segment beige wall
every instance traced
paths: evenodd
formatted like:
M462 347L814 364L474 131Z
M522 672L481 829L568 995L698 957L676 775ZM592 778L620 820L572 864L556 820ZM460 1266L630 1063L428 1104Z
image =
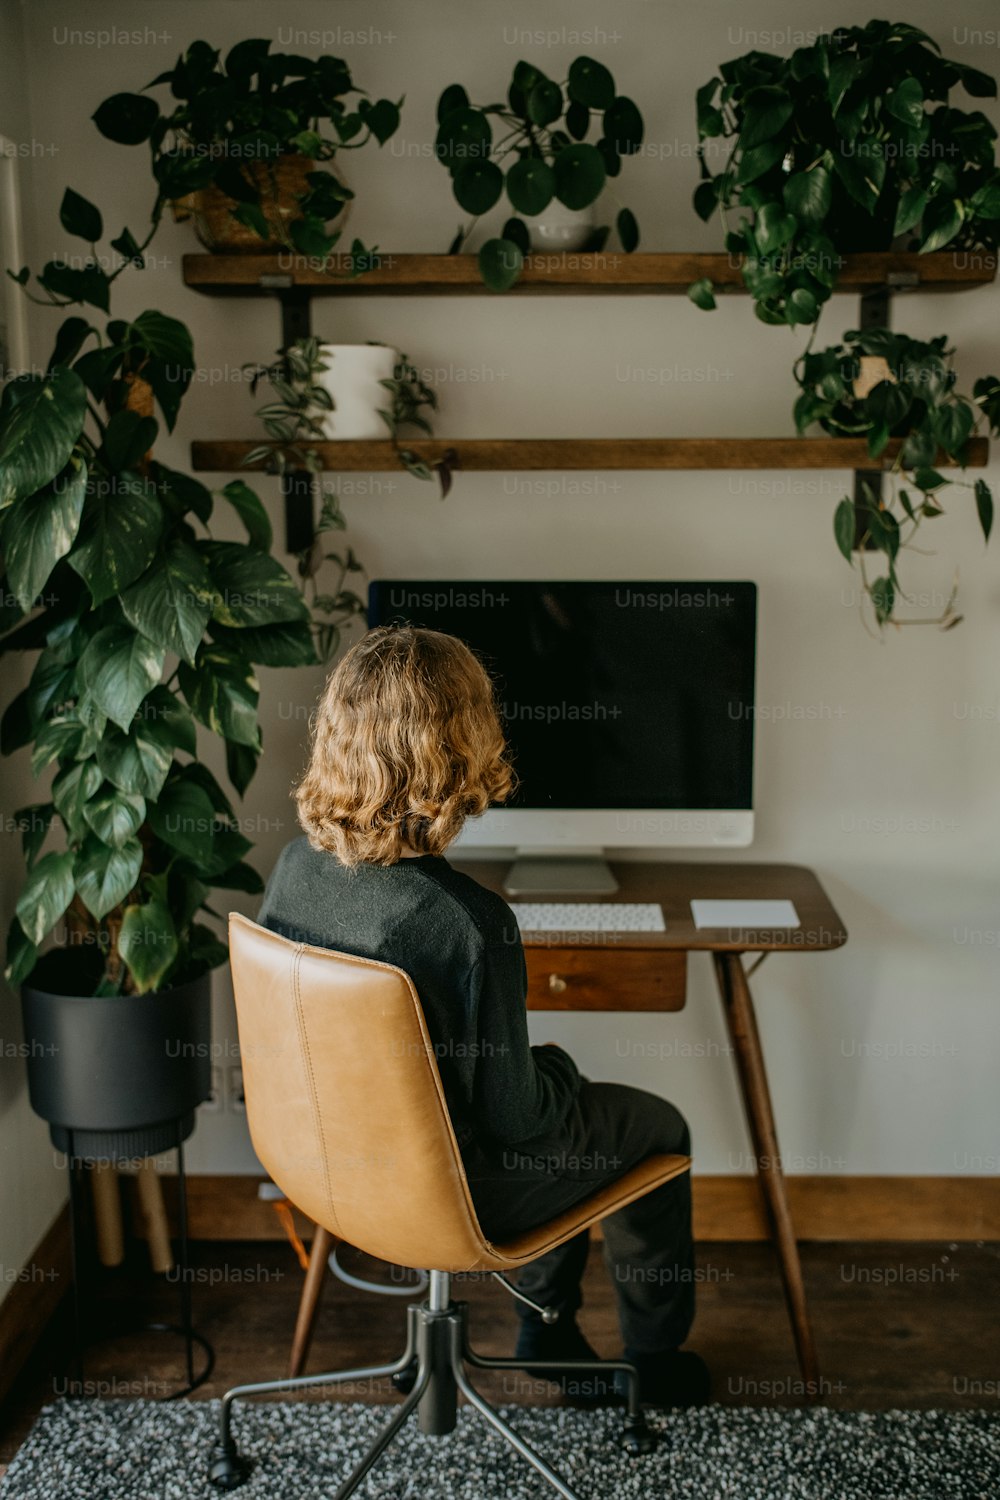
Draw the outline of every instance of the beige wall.
M19 999L0 977L0 1302L11 1291L34 1249L47 1230L65 1196L65 1178L55 1162L46 1127L31 1111L27 1096ZM20 16L16 6L0 7L0 134L20 147L31 139ZM37 798L25 755L0 766L4 851L0 866L0 930L6 934L13 913L21 878L20 842L11 826L10 813ZM0 660L4 703L24 686L31 664L16 655ZM24 213L28 250L33 255L30 190ZM22 173L22 188L28 188L27 173Z
M995 1173L1000 1147L997 1101L997 866L1000 576L996 551L984 553L969 497L938 525L937 556L908 561L910 583L934 595L960 566L965 624L948 635L913 628L877 643L860 627L850 573L832 545L831 511L849 483L847 474L460 475L448 502L407 476L348 477L344 487L352 541L373 576L688 578L755 578L761 594L756 858L813 864L845 919L852 941L840 954L770 958L756 986L782 1142L791 1169L855 1173ZM846 0L832 13L813 4L654 3L469 5L456 0L263 3L114 3L35 0L25 11L35 130L58 145L29 174L40 225L39 256L66 248L57 221L58 196L69 182L139 234L151 192L142 152L106 144L86 121L106 94L143 86L197 35L224 49L242 37L269 34L286 50L318 51L323 29L372 94L408 95L400 138L347 159L358 197L352 229L386 250L444 250L459 220L445 173L428 152L439 89L460 79L480 101L500 93L518 56L531 55L557 77L579 51L599 54L646 115L648 152L619 179L650 249L719 249L716 233L694 216L693 93L720 61L757 45L784 51L806 39L788 29L867 20L872 7ZM442 435L784 434L793 431L791 364L802 337L758 324L746 299L732 299L709 316L680 298L317 301L317 331L342 341L387 340L435 372ZM590 1074L669 1093L692 1119L698 1168L715 1173L749 1170L745 1132L707 961L694 960L688 1009L669 1017L532 1017L535 1038L565 1043ZM149 271L124 278L115 301L119 314L156 306L187 319L195 336L200 375L176 436L160 443L162 458L184 465L192 437L254 436L251 402L237 368L270 355L280 339L275 305L206 299L181 287L180 256L195 246L186 226L165 225ZM294 828L287 799L320 675L270 672L262 680L266 757L244 807L264 873ZM895 324L919 336L946 331L957 341L963 386L1000 363L997 290L898 299ZM971 65L1000 74L994 7L986 0L940 5L910 0L906 16ZM190 1152L198 1171L250 1170L254 1164L240 1116L205 1116ZM823 315L824 344L857 324L856 300L838 296ZM102 45L69 34L81 28L136 28L140 37ZM228 997L218 985L217 1041L234 1036ZM279 520L273 481L261 485Z

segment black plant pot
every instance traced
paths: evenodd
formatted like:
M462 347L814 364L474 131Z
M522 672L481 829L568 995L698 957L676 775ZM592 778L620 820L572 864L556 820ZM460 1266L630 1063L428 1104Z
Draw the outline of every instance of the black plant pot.
M209 1096L211 1068L210 976L206 974L174 988L141 995L99 997L68 993L70 959L65 951L45 956L22 989L30 1103L37 1114L49 1122L52 1142L59 1151L72 1147L74 1157L111 1161L135 1160L169 1149L188 1137L194 1128L196 1107Z

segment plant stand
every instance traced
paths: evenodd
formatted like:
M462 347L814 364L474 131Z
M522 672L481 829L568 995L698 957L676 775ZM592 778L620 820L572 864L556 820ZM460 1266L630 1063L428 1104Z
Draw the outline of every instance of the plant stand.
M173 1400L188 1396L208 1379L214 1367L215 1355L213 1346L193 1327L190 1271L186 1181L183 1144L183 1119L176 1120L174 1148L177 1154L178 1196L177 1262L179 1277L180 1324L152 1323L145 1325L146 1331L179 1335L184 1339L186 1383L159 1400ZM88 1158L78 1155L75 1150L74 1133L70 1128L67 1132L66 1156L69 1188L73 1341L71 1363L76 1377L69 1390L70 1396L81 1397L86 1393L80 1271L83 1212L83 1167ZM195 1372L195 1345L205 1355L201 1372Z

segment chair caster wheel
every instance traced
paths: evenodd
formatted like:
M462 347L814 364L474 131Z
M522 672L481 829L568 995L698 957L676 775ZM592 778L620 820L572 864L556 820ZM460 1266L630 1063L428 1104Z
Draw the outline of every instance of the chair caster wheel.
M416 1383L418 1368L418 1363L415 1357L406 1368L392 1376L391 1380L394 1387L400 1394L407 1395L412 1391Z
M222 1491L231 1491L245 1483L249 1476L252 1468L251 1462L240 1455L234 1446L224 1446L220 1444L213 1449L207 1477L210 1484Z
M657 1447L658 1437L648 1426L642 1416L635 1418L626 1418L622 1440L622 1447L629 1456L637 1457L651 1453Z

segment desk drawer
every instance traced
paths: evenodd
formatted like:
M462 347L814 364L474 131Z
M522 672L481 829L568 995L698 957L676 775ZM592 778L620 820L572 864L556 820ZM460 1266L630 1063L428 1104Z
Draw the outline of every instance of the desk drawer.
M619 1011L666 1011L683 1009L686 1000L686 952L674 950L614 950L607 948L528 947L525 951L528 975L528 1009L539 1010Z

